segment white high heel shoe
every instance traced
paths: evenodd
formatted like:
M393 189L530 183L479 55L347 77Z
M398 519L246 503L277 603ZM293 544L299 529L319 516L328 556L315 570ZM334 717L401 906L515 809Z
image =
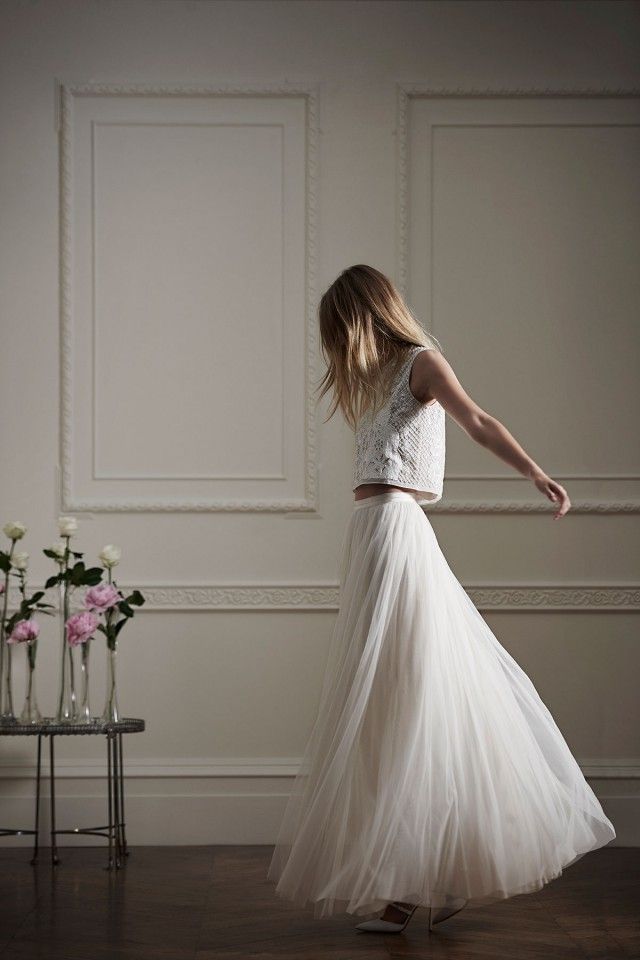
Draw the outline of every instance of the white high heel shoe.
M356 925L356 930L367 932L392 933L398 933L404 930L417 908L418 904L409 908L394 901L393 905L396 909L405 914L405 918L403 922L386 921L380 918L376 918L364 921Z
M429 929L432 930L435 925L447 919L462 910L467 903L466 899L462 900L458 899L445 906L434 909L429 907Z

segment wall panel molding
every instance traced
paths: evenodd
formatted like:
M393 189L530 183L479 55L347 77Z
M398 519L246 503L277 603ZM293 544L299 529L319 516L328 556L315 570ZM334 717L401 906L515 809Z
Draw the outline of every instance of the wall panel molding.
M301 758L277 757L176 757L178 758L134 759L125 762L127 779L182 778L210 779L231 778L294 778L300 769ZM640 758L593 758L578 760L584 777L598 780L619 779L627 780L640 779ZM56 777L68 779L103 779L105 774L103 758L76 760L63 758L56 760ZM35 762L2 760L0 764L0 779L17 779L35 776L36 769ZM48 759L43 757L42 767L44 775L48 775L49 768Z
M125 512L178 511L263 512L315 512L317 508L317 417L315 407L315 389L318 370L318 351L315 312L316 297L317 244L318 122L318 90L316 84L187 84L109 83L72 81L59 83L56 101L56 121L60 142L60 304L61 326L60 498L62 511ZM304 298L305 302L304 339L304 492L302 497L279 496L212 496L152 493L133 496L114 494L81 496L74 489L74 458L73 265L73 103L82 97L207 98L295 98L303 100L305 112L304 179ZM149 480L149 490L158 485L156 477L141 475L132 479ZM185 476L185 482L202 478ZM261 480L281 479L264 475Z
M551 513L554 509L550 503L540 495L540 501L518 500L451 499L447 501L442 500L430 507L430 511L437 513L471 513L475 514L490 513L516 514L531 513ZM640 512L640 500L634 498L626 500L609 500L571 499L571 514L634 514ZM474 476L466 475L457 479L476 481L482 481L490 479L483 475ZM554 472L553 479L561 482L568 479L565 475ZM509 479L521 479L517 477L512 478L500 477L501 481ZM522 477L522 485L528 482ZM449 478L445 474L445 485Z
M166 584L136 584L146 598L145 606L138 611L141 616L146 612L251 611L337 611L339 603L339 585L335 583L210 584L174 585ZM503 584L471 583L462 585L477 608L482 611L549 612L575 611L600 612L635 612L640 610L640 584L574 584L544 583ZM19 593L13 586L10 591L10 604L19 604ZM123 592L131 588L121 585ZM39 585L33 589L44 589Z
M397 275L398 287L404 295L408 295L409 280L410 238L410 159L409 155L410 125L409 116L411 101L417 99L529 100L543 98L550 100L577 99L603 100L608 99L631 100L640 98L640 87L622 88L537 88L458 88L436 87L415 82L400 82L396 84L397 210L396 222L397 240ZM440 501L430 509L437 513L528 513L551 512L550 504L542 496L538 499L511 499L501 496L474 498L450 493L450 497ZM572 497L572 513L640 513L640 496L613 495L600 497L584 496ZM632 473L585 474L567 472L553 474L557 481L640 481L640 475ZM458 481L476 483L490 481L517 481L523 486L530 486L526 479L515 475L460 473L446 473L445 482Z

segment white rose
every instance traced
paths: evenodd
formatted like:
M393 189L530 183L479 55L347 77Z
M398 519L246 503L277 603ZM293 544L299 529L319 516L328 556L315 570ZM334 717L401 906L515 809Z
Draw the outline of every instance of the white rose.
M109 544L104 546L99 554L99 557L105 567L110 568L116 565L121 560L121 550L117 545Z
M58 541L50 546L50 550L61 560L63 560L65 555L66 549L66 545L64 541Z
M70 517L60 516L58 522L59 532L61 536L71 536L78 530L78 523L75 517Z
M19 521L12 521L5 524L3 531L8 538L15 540L22 538L26 532L26 528L25 524Z
M15 569L23 571L27 569L29 553L25 551L21 551L13 554L11 561L12 565Z

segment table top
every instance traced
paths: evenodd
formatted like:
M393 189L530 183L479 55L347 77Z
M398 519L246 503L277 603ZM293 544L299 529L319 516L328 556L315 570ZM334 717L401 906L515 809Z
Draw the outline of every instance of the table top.
M18 720L12 721L0 721L0 736L35 735L39 734L50 735L83 735L117 733L134 733L143 731L145 727L145 720L137 718L124 718L115 722L105 722L98 718L94 718L90 721L58 721L51 717L45 717L38 723L22 723Z

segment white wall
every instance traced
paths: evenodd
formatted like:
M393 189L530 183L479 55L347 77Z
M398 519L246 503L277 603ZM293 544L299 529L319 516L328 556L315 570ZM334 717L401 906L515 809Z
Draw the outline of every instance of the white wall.
M449 420L446 496L429 514L446 557L499 638L529 673L612 818L622 843L639 843L638 586L638 479L637 409L638 99L621 95L638 87L638 6L626 3L217 2L4 2L0 14L2 243L2 518L26 521L34 587L52 572L39 550L54 539L61 509L80 518L79 546L91 560L105 542L122 545L121 584L140 587L149 601L123 636L118 656L120 704L126 714L146 718L147 732L126 740L128 840L132 843L270 842L314 714L335 609L338 554L351 503L352 439L348 428L311 404L313 382L320 374L313 314L318 296L344 266L366 261L395 276L476 401L506 423L541 466L567 486L576 508L558 524L534 488L472 442ZM103 743L85 739L58 744L60 826L100 821ZM34 743L0 740L0 823L28 825ZM57 661L56 625L46 621L38 655L38 687L43 710L53 711ZM94 709L102 708L105 656L98 642L93 649ZM16 656L16 701L21 707L24 663Z

